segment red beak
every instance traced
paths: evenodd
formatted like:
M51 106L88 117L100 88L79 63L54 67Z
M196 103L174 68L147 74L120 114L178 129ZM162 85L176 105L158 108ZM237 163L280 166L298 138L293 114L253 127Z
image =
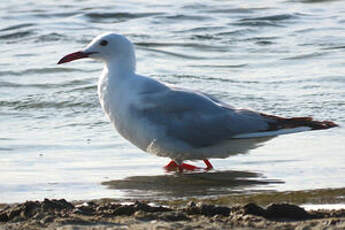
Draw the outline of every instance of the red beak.
M60 64L73 61L75 60L84 58L89 57L89 55L94 53L96 52L87 52L77 51L79 52L75 52L67 55L60 59L58 63L56 64Z

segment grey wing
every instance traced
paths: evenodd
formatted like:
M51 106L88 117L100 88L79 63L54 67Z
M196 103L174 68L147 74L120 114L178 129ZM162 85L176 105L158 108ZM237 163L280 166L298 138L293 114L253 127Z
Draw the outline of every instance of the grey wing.
M234 109L234 107L222 101L221 101L213 96L209 94L196 90L191 90L179 87L178 87L173 86L169 87L175 90L188 92L195 93L197 93L198 94L206 97L219 105L221 105L222 107L231 108L229 109Z
M229 139L233 136L239 134L248 133L266 130L268 128L268 124L261 115L249 110L238 110L226 105L226 107L214 100L201 93L175 89L169 89L168 91L157 95L146 95L146 100L150 101L151 106L140 111L138 111L140 116L143 117L162 129L167 136L187 143L195 147L203 147L215 144L222 141Z

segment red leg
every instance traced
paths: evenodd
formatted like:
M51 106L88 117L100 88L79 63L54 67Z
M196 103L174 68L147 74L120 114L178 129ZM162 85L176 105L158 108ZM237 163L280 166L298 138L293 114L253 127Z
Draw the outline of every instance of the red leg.
M179 168L178 164L174 161L173 160L171 161L165 166L164 167L165 170L170 171L174 171Z
M206 159L204 162L205 163L207 167L206 168L202 168L192 165L184 163L183 163L179 165L174 161L172 160L165 166L164 167L165 170L170 171L174 171L179 170L179 172L183 172L184 170L189 171L206 170L206 171L214 169L211 163Z
M182 172L184 171L182 170L191 171L199 170L202 168L199 168L199 167L184 163L183 162L180 166L179 164L179 171Z
M204 160L203 160L207 167L206 166L205 170L212 170L213 168L212 164L206 159Z
M183 170L190 171L200 170L201 168L189 164L183 163L180 165L179 165L174 161L173 160L171 161L165 166L164 167L165 170L170 171L176 171L178 169L181 173Z

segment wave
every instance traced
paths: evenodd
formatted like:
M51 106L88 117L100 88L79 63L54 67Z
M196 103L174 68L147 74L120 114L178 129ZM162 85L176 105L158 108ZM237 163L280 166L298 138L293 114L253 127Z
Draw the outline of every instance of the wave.
M97 70L89 70L83 69L69 68L55 67L53 68L36 68L28 69L20 71L0 71L0 76L21 76L31 74L50 74L57 73L76 72L84 72L91 73L89 72L94 72Z
M242 35L244 34L256 32L256 30L248 28L244 28L246 29L237 29L229 31L225 31L216 33L217 36L229 36Z
M270 22L278 21L289 20L293 18L297 18L297 15L295 14L280 14L276 15L266 16L260 17L256 17L244 18L239 21L272 21Z
M131 13L125 12L113 13L91 12L93 13L88 13L84 14L85 17L89 19L93 22L106 22L110 20L108 19L112 19L111 22L122 21L139 18L148 17L159 15L163 14L161 13Z
M240 64L236 65L188 65L191 67L206 68L226 68L224 69L231 68L240 68L248 66L248 64Z
M281 60L294 60L305 59L317 57L326 55L327 54L329 53L327 52L314 52L310 53L304 54L292 56L291 57L281 58Z
M39 43L44 42L45 42L53 41L64 40L68 38L64 35L54 32L53 33L45 34L41 35L36 38L35 42Z
M176 15L167 16L163 17L166 19L175 20L187 20L198 21L209 20L213 18L210 16L194 15L190 15L178 14Z
M270 26L271 27L283 27L282 22L288 21L292 19L298 18L301 14L277 14L279 15L274 15L258 17L251 17L243 18L234 23L231 23L231 25L247 26L264 27Z
M205 10L205 12L219 14L225 14L229 13L233 14L235 13L240 14L244 14L253 13L259 11L268 10L272 8L264 8L266 7L258 8L230 8L222 7L224 8L211 9Z
M192 29L180 30L179 30L175 32L180 33L197 32L214 31L215 31L219 30L224 29L227 27L221 26L199 26L201 27L190 28Z
M76 101L72 99L67 100L55 101L44 101L39 99L41 98L32 98L28 99L28 98L23 100L5 101L0 101L0 107L4 107L11 108L15 110L39 109L48 109L53 108L57 109L66 108L92 108L97 106L98 104L97 100L95 99L93 103L92 102L82 101Z
M15 25L3 28L4 29L0 29L1 32L4 31L16 30L19 29L29 27L36 25L37 24L29 23L21 23L16 25Z
M244 26L261 27L283 27L283 26L273 22L265 21L241 21L239 22L231 23L231 25L240 26Z
M135 43L135 45L143 47L186 47L195 48L199 50L221 51L223 51L229 47L226 46L219 46L213 45L203 44L196 42L187 42L183 43L167 42L166 43L160 42L139 42Z
M33 14L31 15L35 17L46 18L53 18L60 17L64 18L73 16L78 14L78 12L70 12L56 13L49 12L45 13L41 13Z
M179 78L198 79L214 81L225 82L236 83L253 84L260 84L261 82L253 80L248 80L232 79L228 78L212 77L206 76L188 75L174 75L170 77L177 78Z
M177 57L179 58L194 59L194 60L209 59L206 57L195 56L183 54L175 52L170 51L166 51L158 49L148 48L144 47L141 49L145 49L145 50L154 52L159 53L165 54L171 56Z
M47 89L51 89L62 88L70 86L82 85L89 84L90 80L91 79L86 79L84 80L77 80L67 81L59 83L24 83L26 84L21 83L4 81L0 81L0 88L32 88ZM94 85L89 85L81 87L80 87L66 91L66 92L79 91L83 91L91 89L94 89L98 86Z
M339 46L335 46L325 47L321 49L328 50L334 50L341 49L345 49L345 45L341 45Z
M4 40L10 40L20 38L27 37L32 35L35 33L31 30L26 30L28 31L20 31L12 33L4 34L5 35L0 35L0 41L1 39Z

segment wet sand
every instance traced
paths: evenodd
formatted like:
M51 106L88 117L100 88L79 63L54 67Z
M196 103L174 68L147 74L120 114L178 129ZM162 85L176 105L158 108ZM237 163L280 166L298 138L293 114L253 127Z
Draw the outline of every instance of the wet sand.
M0 229L83 229L87 230L114 229L345 229L345 209L333 210L317 210L307 211L301 207L301 204L334 204L345 203L345 188L325 189L305 191L283 192L259 192L252 194L233 194L210 198L202 198L166 200L128 200L102 199L86 201L79 201L69 202L63 199L59 200L29 201L17 204L1 204L0 209Z

